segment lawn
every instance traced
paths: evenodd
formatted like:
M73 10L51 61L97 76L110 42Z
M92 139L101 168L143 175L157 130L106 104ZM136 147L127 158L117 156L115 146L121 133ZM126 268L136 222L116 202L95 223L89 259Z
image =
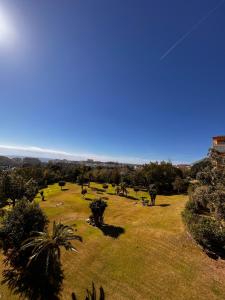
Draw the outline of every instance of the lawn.
M64 286L62 299L71 299L71 293L75 292L79 300L84 300L86 288L90 288L93 281L97 289L101 286L105 289L106 300L127 299L131 300L160 299L225 299L225 266L223 261L215 261L207 257L201 250L190 238L186 232L181 219L181 214L186 201L186 196L157 196L155 207L143 207L140 200L128 199L113 195L114 191L112 187L102 194L95 190L89 189L86 198L91 199L101 196L108 198L108 205L105 215L106 230L102 231L87 224L86 220L90 214L89 206L90 200L84 200L80 195L80 187L74 184L67 184L63 191L56 185L49 186L44 192L47 201L39 203L51 221L55 220L72 225L76 225L77 231L83 238L83 243L76 242L75 244L79 252L75 253L62 251L62 257L65 274ZM0 286L0 299L18 299L8 293L6 287ZM91 188L103 187L92 183ZM147 196L147 194L139 192L138 196ZM136 193L130 192L131 197L135 197ZM37 196L36 201L41 201Z

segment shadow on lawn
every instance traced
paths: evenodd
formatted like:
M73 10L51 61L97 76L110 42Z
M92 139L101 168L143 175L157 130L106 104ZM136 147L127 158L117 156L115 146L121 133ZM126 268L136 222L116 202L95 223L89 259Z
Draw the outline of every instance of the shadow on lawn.
M62 191L66 191L70 189L67 188L62 188Z
M128 199L134 200L138 200L139 199L133 196L127 195L129 196L122 196Z
M158 204L160 205L156 205L154 206L167 207L171 205L172 204Z
M97 295L96 289L94 283L92 283L92 289L90 292L87 288L86 292L87 290L87 296L86 294L85 300L97 300ZM98 299L101 300L105 300L105 293L103 288L101 286L99 289L99 297ZM74 292L71 294L72 300L78 300L78 298L77 298L75 293Z
M93 199L91 198L85 197L84 199L88 201L93 201Z
M104 235L109 236L115 239L117 239L120 235L125 233L125 232L124 228L117 226L105 224L98 228L102 231Z

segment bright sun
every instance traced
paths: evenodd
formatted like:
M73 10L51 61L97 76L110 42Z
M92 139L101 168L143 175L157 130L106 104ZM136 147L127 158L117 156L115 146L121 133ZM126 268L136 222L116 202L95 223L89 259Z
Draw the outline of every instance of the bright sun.
M13 25L13 21L11 19L7 14L1 6L0 9L0 47L7 47L12 46L15 41L16 37L16 33L15 28Z

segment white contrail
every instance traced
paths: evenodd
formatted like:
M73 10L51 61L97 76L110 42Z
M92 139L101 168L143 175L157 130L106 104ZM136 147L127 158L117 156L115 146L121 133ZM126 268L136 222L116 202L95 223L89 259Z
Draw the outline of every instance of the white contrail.
M172 45L160 58L160 60L162 60L166 58L175 48L179 45L190 35L204 22L221 6L224 4L225 0L222 0L212 9L203 17L196 23L192 26L190 30L188 31Z

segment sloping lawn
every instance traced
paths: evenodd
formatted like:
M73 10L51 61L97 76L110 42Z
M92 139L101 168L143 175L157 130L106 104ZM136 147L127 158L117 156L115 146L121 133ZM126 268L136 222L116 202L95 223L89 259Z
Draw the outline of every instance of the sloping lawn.
M74 184L67 184L62 192L58 185L53 185L43 191L47 201L39 203L51 220L55 220L72 225L76 224L78 233L84 238L83 243L75 242L79 253L62 252L64 270L65 274L64 287L62 299L71 299L71 293L75 292L79 300L83 300L86 289L91 287L93 281L96 288L103 287L106 295L106 300L129 299L139 299L143 300L148 299L225 299L225 264L221 261L213 261L204 254L187 235L181 219L181 213L186 201L186 196L158 196L156 200L157 207L143 207L140 200L128 199L113 195L115 190L111 187L105 192L90 189L97 188L102 189L101 185L92 184L85 198L90 199L101 197L107 197L108 206L105 215L105 221L107 225L103 233L100 229L87 225L86 220L90 214L89 206L90 200L85 200L80 195L81 188ZM18 299L8 293L6 287L0 286L0 299ZM137 197L146 196L148 194L139 192ZM131 197L136 197L136 193L130 192ZM41 201L38 196L35 201Z

